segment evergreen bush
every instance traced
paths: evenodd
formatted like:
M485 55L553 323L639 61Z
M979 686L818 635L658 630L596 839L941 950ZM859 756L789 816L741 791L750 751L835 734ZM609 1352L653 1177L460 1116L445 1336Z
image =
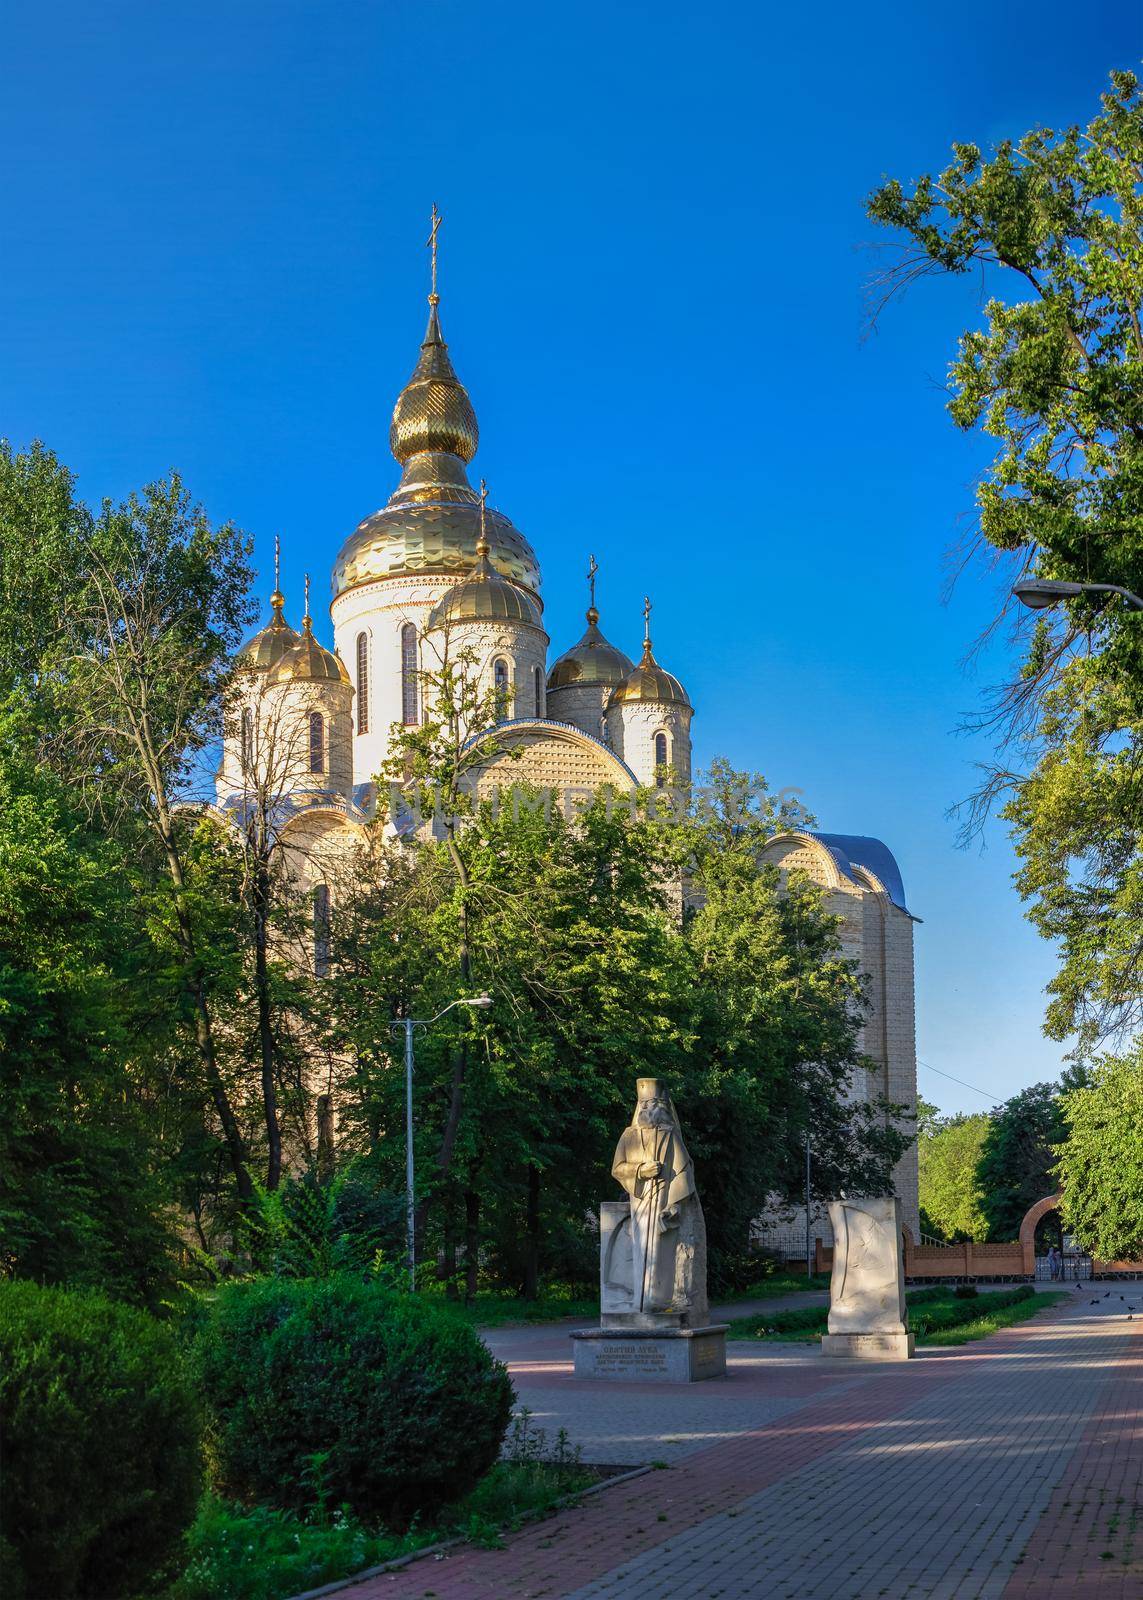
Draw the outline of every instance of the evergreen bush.
M201 1482L200 1425L194 1393L170 1331L145 1313L113 1303L95 1292L44 1288L28 1281L0 1283L0 1431L4 1446L0 1532L5 1594L111 1600L150 1594L166 1584L181 1562L184 1535L194 1519Z
M429 1516L468 1491L495 1462L511 1412L513 1393L507 1372L465 1323L419 1299L346 1275L309 1280L265 1280L230 1286L220 1292L195 1346L196 1364L211 1419L211 1438L221 1490L228 1494L302 1513L321 1505L344 1505L363 1520L399 1526L415 1515Z

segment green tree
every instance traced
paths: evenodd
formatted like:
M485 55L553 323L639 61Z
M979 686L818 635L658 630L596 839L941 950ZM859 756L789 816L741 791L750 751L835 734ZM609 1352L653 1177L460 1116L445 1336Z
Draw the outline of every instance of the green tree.
M1065 1092L1061 1105L1069 1127L1069 1136L1059 1149L1056 1174L1063 1191L1062 1214L1064 1222L1086 1249L1105 1261L1143 1258L1143 1053L1139 1049L1126 1058L1106 1058L1097 1065L1089 1080Z
M1030 1206L1056 1190L1054 1170L1060 1144L1066 1136L1066 1123L1056 1083L1039 1083L1022 1090L990 1114L988 1131L980 1153L978 1178L982 1194L981 1203L991 1240L1016 1240L1023 1218Z
M989 1235L980 1172L981 1155L992 1125L987 1113L929 1118L918 1139L919 1199L923 1231L950 1242L966 1239L983 1241Z
M976 144L953 145L954 162L938 177L925 176L909 187L891 179L869 199L870 216L906 237L900 258L875 285L882 303L917 278L934 273L979 277L989 291L981 326L965 331L950 372L950 414L962 429L982 427L998 447L977 491L980 535L1017 575L1143 587L1143 100L1133 73L1115 72L1099 113L1085 128L1037 129L984 157ZM1143 746L1143 628L1122 605L1082 596L1031 624L1014 601L1016 631L1025 642L1021 670L982 719L1000 734L1000 752L969 812L970 830L1001 799L1022 861L1017 881L1034 923L1061 951L1045 1028L1054 1039L1078 1032L1080 1048L1143 1024L1143 793L1137 780Z
M720 799L707 794L699 826L655 822L645 795L632 816L627 798L604 793L572 819L522 783L497 803L471 803L448 838L417 837L398 856L380 846L346 873L353 885L339 903L333 983L350 1052L359 1063L354 1083L359 1144L376 1152L386 1186L397 1187L403 1158L403 1081L393 1069L387 1022L396 1014L431 1015L460 991L460 949L470 990L488 989L495 1003L487 1013L454 1012L417 1044L418 1167L427 1246L441 1250L446 1270L463 1242L471 1290L479 1251L500 1281L534 1294L542 1272L593 1280L592 1239L581 1221L598 1201L618 1130L630 1114L635 1076L656 1073L670 1080L699 1170L713 1249L741 1249L768 1196L800 1185L805 1132L812 1132L821 1185L883 1188L908 1137L878 1106L850 1102L844 1090L859 1062L861 984L852 964L840 958L836 919L825 914L815 887L799 879L783 892L775 869L758 865L757 848L768 835L764 798L742 803L750 782L725 768ZM439 1158L456 1103L456 1055L464 1043L464 1086L446 1168ZM676 894L683 868L696 908L684 915Z
M73 809L65 786L18 754L0 753L0 1124L0 1272L45 1282L103 1287L120 1298L155 1306L169 1293L174 1271L174 1243L159 1166L159 1135L149 1051L138 1039L150 1020L138 1003L155 977L149 949L138 941L133 899L139 880L120 849L94 836Z

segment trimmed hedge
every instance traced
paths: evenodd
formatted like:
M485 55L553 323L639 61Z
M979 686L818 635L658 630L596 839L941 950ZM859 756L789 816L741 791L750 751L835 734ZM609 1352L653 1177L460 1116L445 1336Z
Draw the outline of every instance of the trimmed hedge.
M184 1534L194 1520L201 1483L200 1418L195 1398L171 1332L142 1312L112 1302L94 1292L43 1288L28 1281L0 1283L0 1423L4 1452L0 1497L0 1553L5 1595L116 1600L148 1594L165 1585L181 1563Z
M507 1372L467 1325L421 1300L347 1276L314 1280L264 1280L221 1289L195 1346L196 1365L211 1418L210 1436L219 1486L225 1494L302 1513L318 1505L346 1505L362 1520L402 1526L415 1515L429 1516L467 1492L496 1460L515 1398Z

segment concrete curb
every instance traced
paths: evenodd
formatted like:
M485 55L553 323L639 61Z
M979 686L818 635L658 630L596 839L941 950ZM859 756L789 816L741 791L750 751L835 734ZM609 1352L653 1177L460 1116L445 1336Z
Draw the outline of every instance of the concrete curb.
M405 1555L360 1571L346 1578L291 1596L287 1600L317 1600L321 1597L346 1590L360 1583L386 1573L398 1570L427 1557L438 1555L469 1543L465 1536L460 1535L421 1548ZM623 1473L611 1476L579 1492L562 1497L545 1510L528 1513L520 1518L521 1525L542 1520L556 1512L595 1494L630 1481L656 1469L650 1463Z

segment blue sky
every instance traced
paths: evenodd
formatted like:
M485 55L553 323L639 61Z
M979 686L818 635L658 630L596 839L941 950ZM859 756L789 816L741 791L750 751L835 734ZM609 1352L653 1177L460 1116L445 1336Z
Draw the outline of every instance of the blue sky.
M862 199L885 173L907 178L941 165L954 138L989 144L1034 125L1088 120L1111 67L1137 65L1143 34L1135 4L1045 4L818 6L459 3L455 0L67 0L14 0L5 17L5 94L0 107L0 430L20 445L39 435L77 470L86 497L117 496L176 465L215 517L232 517L257 537L268 577L271 536L280 531L292 613L308 567L320 594L341 539L392 490L387 415L415 359L425 316L427 211L441 205L443 328L482 425L476 469L540 553L554 654L581 632L587 553L598 555L604 631L633 652L643 591L653 594L656 654L691 690L698 761L720 754L802 791L825 829L882 836L896 852L916 914L920 1090L947 1109L977 1109L1059 1069L1060 1051L1038 1031L1053 956L1022 919L1003 827L990 828L984 850L958 851L947 808L967 793L986 747L956 733L1005 664L997 654L968 674L961 660L997 604L998 578L973 569L945 599L948 553L972 527L972 486L989 450L947 421L942 385L958 331L979 319L979 287L968 279L920 286L866 337L861 288L878 259Z

